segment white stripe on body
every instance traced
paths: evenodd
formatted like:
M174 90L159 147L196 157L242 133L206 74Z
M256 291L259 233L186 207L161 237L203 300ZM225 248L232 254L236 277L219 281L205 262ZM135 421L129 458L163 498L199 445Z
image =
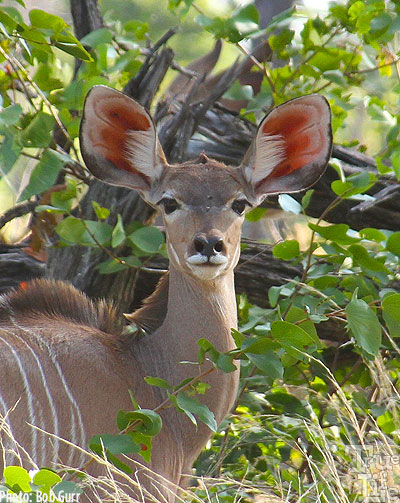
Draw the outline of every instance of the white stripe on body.
M14 357L21 375L24 385L24 389L27 399L29 418L29 422L32 424L36 424L36 417L33 404L33 396L27 376L24 368L20 358L17 352L7 340L0 336L0 340L8 347ZM35 461L38 455L37 450L37 431L33 428L32 435L32 457Z
M26 340L14 332L12 332L13 336L26 346L32 355L38 367L38 368L46 395L48 400L51 412L53 425L53 433L57 436L59 436L59 429L57 413L54 402L46 377L45 372L38 356ZM46 447L45 442L42 442L41 447L41 457L35 462L40 466L49 463L47 452L49 451ZM59 447L59 441L56 437L54 440L54 453L50 463L54 464L57 462L57 459ZM40 414L40 421L43 426L45 424L42 411L42 408L39 408Z
M0 414L0 432L5 431L7 438L4 444L2 443L0 444L4 446L3 453L3 465L6 466L12 463L15 456L9 451L12 451L12 445L15 443L10 439L14 438L13 432L8 416L9 409L4 399L0 393L0 406L2 410Z
M19 324L14 317L10 316L13 325L17 328L30 336L35 337L38 346L46 349L59 377L65 392L71 404L69 408L71 415L71 423L70 438L67 439L72 442L71 443L79 445L84 448L86 448L87 438L79 406L74 397L67 382L60 365L54 352L46 340L38 333L31 329L29 330ZM63 460L68 465L72 465L74 453L72 446L69 450L68 461ZM84 462L85 458L84 454L81 452L81 457L80 464ZM58 457L58 451L54 455Z

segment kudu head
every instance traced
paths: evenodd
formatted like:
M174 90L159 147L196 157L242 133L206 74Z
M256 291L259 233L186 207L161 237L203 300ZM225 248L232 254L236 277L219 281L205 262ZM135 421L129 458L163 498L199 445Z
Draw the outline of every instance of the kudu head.
M122 93L104 86L94 86L86 98L80 136L82 154L88 168L96 177L105 182L138 190L147 203L161 210L165 224L170 261L175 268L202 281L212 280L234 268L238 261L240 249L240 232L246 210L256 206L269 194L294 192L310 187L322 174L330 157L332 141L329 106L325 99L317 94L295 99L273 109L262 121L253 142L239 167L230 167L201 155L199 159L178 165L168 165L159 141L152 118L143 107Z

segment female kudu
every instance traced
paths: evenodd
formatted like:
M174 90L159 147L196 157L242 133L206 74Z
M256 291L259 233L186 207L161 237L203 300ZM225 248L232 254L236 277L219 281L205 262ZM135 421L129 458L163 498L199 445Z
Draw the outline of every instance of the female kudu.
M95 86L89 93L85 104L80 136L82 153L87 166L96 177L105 182L138 190L144 199L161 212L165 224L170 265L169 272L142 308L129 318L147 333L141 338L124 337L121 323L111 308L102 302L95 303L66 283L40 280L0 298L0 410L9 429L20 446L18 453L25 458L24 449L37 465L54 467L61 462L78 468L85 463L81 453L60 440L65 439L83 447L92 435L116 432L116 416L119 409L131 410L130 390L142 408L155 408L165 397L160 389L146 385L144 376L156 376L176 385L193 374L193 366L180 364L183 360L197 361L197 339L206 338L222 353L235 348L230 332L237 324L233 271L240 254L240 232L246 210L256 206L269 194L299 191L312 185L323 173L331 152L330 110L325 98L315 95L295 99L272 110L260 124L256 136L240 167L226 166L203 155L197 160L178 165L168 165L160 145L152 118L140 105L121 93L103 86ZM163 429L154 441L150 468L165 480L158 483L138 474L140 482L150 495L161 496L172 503L176 493L164 483L182 486L182 475L190 473L192 464L212 433L203 423L196 429L186 416L171 408L162 411ZM231 409L237 391L239 372L224 373L216 369L204 379L211 387L199 398L214 414L218 424ZM15 461L16 445L4 436L2 443L4 464ZM30 425L55 435L50 437Z

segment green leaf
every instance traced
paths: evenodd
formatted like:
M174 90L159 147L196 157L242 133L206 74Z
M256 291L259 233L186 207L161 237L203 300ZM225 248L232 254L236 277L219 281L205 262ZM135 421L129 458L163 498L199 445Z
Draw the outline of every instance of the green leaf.
M360 235L363 239L366 239L372 241L381 242L386 240L386 235L377 229L373 228L364 228L359 231Z
M347 224L336 224L325 226L320 226L315 224L309 223L309 227L316 232L321 236L328 240L340 245L347 245L361 241L360 239L352 237L347 234L349 227Z
M234 21L239 21L245 23L253 23L257 25L258 25L259 21L259 13L255 5L254 4L250 4L240 9L239 10L234 12L232 17L236 20Z
M54 118L49 114L39 111L30 123L22 132L20 136L21 143L26 147L33 147L42 148L46 147L50 144L52 137L52 133L55 123Z
M79 497L83 492L82 488L80 488L75 482L65 480L53 487L53 491L57 498L64 497L66 502L71 501L78 501Z
M314 343L319 347L321 347L321 342L318 335L315 325L309 318L307 313L302 309L293 305L286 314L285 321L292 323L296 323L299 327L308 333L308 335L312 338Z
M380 415L377 419L377 424L382 432L388 435L393 432L397 429L392 413L390 411L386 411L383 415Z
M199 420L200 420L209 427L211 431L215 432L218 426L215 420L214 414L210 411L206 405L200 403L199 401L183 392L179 392L177 396L177 404L188 416L192 420L193 415L197 416Z
M115 455L136 453L140 450L140 446L139 446L132 440L131 436L124 434L118 434L114 435L110 434L104 434L102 435L98 435L90 439L89 446L93 451L100 455L103 453L103 448Z
M42 494L49 494L52 487L56 484L60 483L62 480L60 476L56 473L50 470L46 469L42 469L36 473L33 479L33 483L38 486Z
M393 152L392 157L392 168L397 179L398 180L400 180L400 151L398 150L397 150Z
M115 259L111 259L103 262L96 266L100 273L105 274L112 274L118 272L131 266L136 268L141 266L142 264L139 258L135 256L131 255L127 257L117 257L125 263L122 263Z
M331 184L332 191L339 196L344 197L348 197L353 186L350 182L346 181L338 180L334 180Z
M166 380L161 378L148 376L144 378L145 382L152 386L157 386L157 387L170 389L172 387Z
M120 470L128 474L132 474L132 469L120 460L116 455L121 454L130 454L140 452L141 446L137 445L130 435L124 435L120 434L116 435L104 434L106 435L99 435L91 439L89 443L89 448L102 457L105 455L108 461L113 464Z
M359 174L347 177L345 181L340 180L336 180L331 183L331 187L334 192L338 195L345 198L350 198L354 196L365 192L369 189L376 183L377 179L376 175L372 173L364 172Z
M271 35L268 40L268 42L272 50L277 51L287 48L288 45L290 45L294 37L295 33L294 31L284 27L278 35Z
M150 409L137 409L139 410L124 412L126 411L119 411L117 418L117 423L118 427L121 431L124 430L134 423L139 422L135 427L134 430L148 436L155 436L161 431L162 425L162 419L157 413Z
M19 31L22 38L21 40L25 39L29 43L32 50L32 46L37 48L44 53L51 54L52 50L51 46L49 44L48 38L39 30L36 28L32 28L26 25L20 26L22 27L17 26L17 30ZM28 47L25 43L25 47L28 53L29 53Z
M389 237L386 244L386 249L395 255L400 257L400 232L393 232Z
M292 197L287 194L280 194L278 197L278 202L282 209L286 212L290 212L296 214L300 214L302 210L302 205L298 202Z
M6 484L10 487L13 492L19 493L20 491L25 492L30 492L31 490L30 482L31 480L29 473L24 468L17 466L9 466L4 469L3 474L4 479Z
M88 62L92 62L93 60L92 56L86 50L82 45L78 43L64 42L56 42L54 47L56 47L64 52L84 61Z
M253 96L253 88L249 85L241 85L237 79L234 83L223 96L223 97L227 99L238 100L238 101L243 100L250 100Z
M263 218L267 211L268 210L266 208L258 207L255 208L254 208L248 212L247 212L245 217L247 221L254 222L256 222Z
M264 372L273 379L278 379L283 377L284 368L280 359L276 353L271 350L269 350L262 354L254 354L246 352L246 354L251 362L258 368Z
M63 166L63 162L59 158L52 150L46 150L38 164L35 167L31 174L29 182L27 186L24 190L20 198L20 202L28 199L34 195L43 193L55 184L58 174Z
M15 140L15 134L10 131L5 131L3 141L0 146L0 175L4 176L4 175L8 173L14 165L18 158L23 148Z
M109 29L105 28L101 28L96 30L92 31L79 40L80 42L85 45L95 48L101 44L108 44L112 42L113 38L113 34Z
M279 287L273 286L269 288L268 293L268 297L269 303L272 308L276 307L276 306L282 290L282 287Z
M110 210L99 205L96 201L92 201L92 206L94 210L97 217L101 220L107 219L110 214Z
M8 127L17 124L21 118L22 110L21 106L18 104L14 105L11 105L5 108L0 111L0 127L2 131L4 127Z
M67 180L67 187L65 190L57 191L52 192L51 197L51 202L52 206L64 212L70 212L73 206L76 201L77 193L76 182L72 180ZM59 158L61 161L62 159L60 156ZM57 156L59 154L56 152ZM54 151L51 152L54 153Z
M355 298L346 307L346 311L348 326L353 334L357 345L370 355L376 356L378 353L380 348L382 337L381 327L377 315L364 300Z
M306 210L309 205L310 202L313 194L314 193L314 189L309 189L302 198L301 201L301 205L303 210Z
M380 271L388 273L388 270L381 261L375 259L369 254L367 249L360 245L356 244L349 246L348 250L352 254L354 261L362 267L371 271L376 271L374 272Z
M329 81L340 86L346 87L347 86L347 82L342 71L340 70L328 70L323 73L323 77Z
M108 224L102 222L98 222L86 220L84 221L75 217L69 216L56 226L56 231L60 237L67 242L78 244L85 246L90 246L107 245L111 240L112 227ZM91 235L92 234L97 239L94 239Z
M29 16L32 26L36 28L48 30L52 30L56 34L61 32L65 28L67 28L67 25L64 20L60 17L49 13L43 10L37 9L33 9L29 12Z
M304 330L300 326L284 321L279 320L271 323L271 331L272 337L284 347L288 354L297 358L303 358L303 354L307 345L314 343L314 339Z
M37 70L35 74L34 79L35 83L39 86L41 90L49 92L53 90L62 88L64 86L64 82L57 68L48 62L40 65Z
M112 240L111 244L113 248L115 248L119 246L125 241L126 237L125 231L123 223L122 217L119 213L117 217L117 222L112 232Z
M199 363L203 363L205 354L208 354L210 359L213 363L216 363L221 353L217 351L211 342L204 338L202 338L197 341L197 343L200 349L198 356L198 361Z
M396 293L397 294L387 295L382 301L382 310L383 318L386 324L390 334L393 338L396 337L400 337L400 294Z
M145 226L135 231L127 237L129 240L142 251L150 254L157 253L164 242L165 241L163 233L157 228L152 226Z
M110 259L108 260L103 262L97 265L96 267L102 275L103 274L112 274L118 272L127 268L128 267L124 264L115 259ZM125 258L122 259L125 261Z
M115 64L110 68L110 71L126 72L130 73L131 77L135 76L141 67L141 62L137 58L140 54L137 49L125 52L115 60Z
M290 260L299 256L300 254L299 242L296 240L287 240L277 244L273 248L273 256L279 259Z
M148 22L144 22L137 20L131 20L129 21L123 25L123 29L128 32L133 32L135 37L139 40L144 40L149 30L149 26Z
M4 34L8 37L16 28L17 27L17 23L15 19L7 14L4 10L4 8L3 8L1 9L0 10L0 23L4 26L5 30L2 30Z
M258 12L254 5L249 5L233 13L230 18L225 18L217 17L211 18L202 14L198 15L195 19L195 22L202 26L217 38L225 39L233 43L237 43L244 38L259 29L258 24Z
M257 9L255 5L250 4L234 12L231 18L233 25L236 28L243 38L258 30L259 28L258 24L259 22L259 14Z
M224 372L227 373L237 370L237 368L234 364L233 362L234 356L229 354L221 353L218 357L216 361L216 366Z
M73 216L69 216L58 224L55 230L61 238L68 242L79 244L81 240L83 234L86 230L81 220Z
M266 394L266 398L268 402L272 403L277 410L282 414L287 415L296 415L304 417L309 418L310 416L309 410L304 406L301 400L295 396L289 393L285 390L277 388Z
M263 336L263 337L254 338L254 337L245 339L240 349L245 352L246 355L248 353L262 355L271 350L275 350L280 349L280 345L273 341L268 337Z
M365 8L365 3L361 0L359 0L355 2L348 8L348 14L350 18L350 19L355 20L359 17Z

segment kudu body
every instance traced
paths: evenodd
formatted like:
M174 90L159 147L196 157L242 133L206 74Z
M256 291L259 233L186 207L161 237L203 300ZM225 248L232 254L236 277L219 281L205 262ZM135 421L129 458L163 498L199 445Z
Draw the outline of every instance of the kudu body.
M329 158L331 149L330 111L327 102L320 96L312 95L294 100L274 109L262 122L252 145L239 167L230 167L209 159L204 154L196 161L173 166L167 164L151 118L141 106L117 91L97 85L90 92L86 101L81 130L81 147L84 159L90 171L102 181L138 190L146 201L161 211L165 224L170 265L169 273L141 309L128 317L147 334L136 338L124 335L118 318L106 304L93 302L69 285L59 282L37 281L0 298L0 411L9 429L22 448L18 449L3 432L1 449L3 463L15 462L15 451L25 459L24 448L36 465L54 467L58 462L80 468L85 460L81 453L55 437L60 437L86 448L88 439L95 434L116 433L116 415L119 409L132 410L130 390L142 408L155 408L165 397L160 390L145 383L144 376L157 376L176 384L198 372L197 366L180 364L183 360L196 362L198 352L197 339L206 338L220 351L230 351L234 346L230 331L237 325L233 272L240 253L240 232L246 210L259 204L267 194L298 191L312 185L321 175ZM182 485L182 474L189 474L193 463L212 433L201 423L197 431L189 420L173 408L162 410L163 426L161 433L155 438L150 468L173 484ZM198 399L212 409L219 424L229 411L235 399L238 383L238 371L227 374L215 369L205 379L211 387ZM174 501L174 494L166 489L154 489L152 484L139 476L140 481L155 497L162 493L168 501ZM50 438L29 424L56 435Z

